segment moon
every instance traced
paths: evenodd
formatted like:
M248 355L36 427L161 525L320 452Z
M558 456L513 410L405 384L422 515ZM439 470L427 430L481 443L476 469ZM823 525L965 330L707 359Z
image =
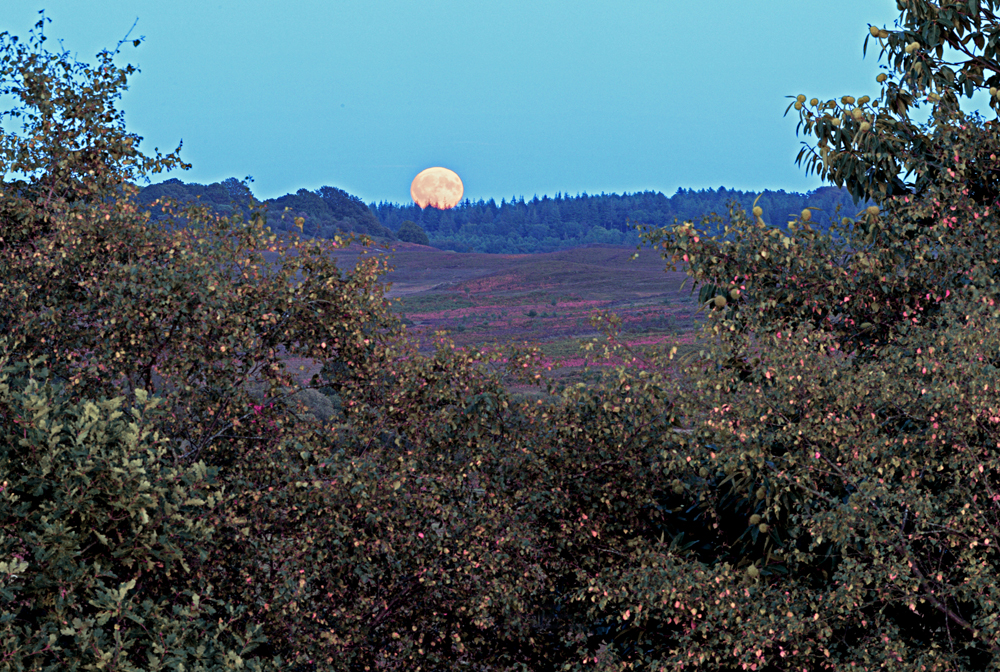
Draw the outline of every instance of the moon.
M464 192L463 184L457 173L442 167L432 167L422 171L416 175L411 184L410 192L413 199L422 209L431 206L443 210L452 208L459 203Z

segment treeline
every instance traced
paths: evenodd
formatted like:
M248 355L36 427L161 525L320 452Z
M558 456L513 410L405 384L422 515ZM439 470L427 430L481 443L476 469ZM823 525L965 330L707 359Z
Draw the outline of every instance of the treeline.
M380 241L406 240L423 242L423 235L414 236L414 231L425 233L428 245L441 249L498 254L543 253L589 244L640 245L637 223L659 228L690 220L700 227L702 217L715 211L724 221L709 226L709 235L723 235L731 200L735 201L749 213L756 198L766 223L786 229L788 220L807 207L815 207L812 224L814 229L827 232L833 217L853 216L872 203L854 203L846 188L822 187L805 194L766 190L762 193L729 190L724 187L695 191L681 188L671 197L652 191L629 194L571 195L561 194L525 199L464 201L448 211L385 202L368 204L338 188L325 186L313 192L305 189L266 201L269 225L274 232L298 231L295 219L301 218L304 237L330 238L344 232L364 233ZM158 198L169 197L183 203L199 199L224 215L245 208L254 198L246 184L233 178L206 186L173 179L141 189L139 201L148 205ZM169 216L158 208L151 215L158 222Z
M645 224L655 227L670 226L677 222L692 221L700 227L702 216L714 211L723 218L723 223L710 226L710 235L721 235L728 220L728 203L734 199L749 213L759 193L728 190L721 186L718 191L711 189L699 191L680 189L670 198L659 192L648 191L631 194L570 195L558 194L554 197L502 200L499 205L493 200L472 202L467 199L450 210L422 209L415 205L399 205L385 202L369 206L383 225L397 232L404 221L413 221L425 231L432 246L447 249L493 253L528 253L549 252L592 243L619 245L637 245L641 243L634 225ZM820 209L814 216L813 228L827 231L830 219L840 205L840 217L853 216L872 203L866 202L855 205L846 188L822 187L806 194L764 191L756 204L763 208L765 222L785 229L789 217L812 205Z

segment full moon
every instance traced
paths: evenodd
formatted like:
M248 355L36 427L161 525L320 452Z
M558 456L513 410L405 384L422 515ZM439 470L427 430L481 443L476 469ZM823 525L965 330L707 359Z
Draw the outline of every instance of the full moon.
M457 173L442 167L432 167L422 171L413 179L410 190L412 198L421 208L425 208L429 205L442 210L451 208L459 203L464 192L463 184Z

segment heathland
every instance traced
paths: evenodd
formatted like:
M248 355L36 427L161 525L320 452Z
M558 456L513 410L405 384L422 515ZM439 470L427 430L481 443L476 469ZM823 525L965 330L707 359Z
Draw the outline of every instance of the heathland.
M655 353L677 348L675 361L698 356L708 344L699 332L708 312L698 302L698 287L687 274L687 264L679 262L676 272L664 267L664 261L657 249L595 244L554 252L534 254L457 253L417 244L380 238L371 248L355 243L349 247L328 252L345 278L363 256L386 255L389 270L378 278L393 312L418 341L421 355L431 356L444 335L460 350L491 350L510 342L538 345L549 377L557 383L553 395L538 386L519 384L505 378L505 388L518 400L556 402L559 392L575 384L598 385L607 370L623 363L621 357L603 358L603 346L609 340L590 319L605 311L622 319L618 339L636 358L636 366L645 369ZM321 368L319 361L285 356L283 349L278 349L289 371L303 387ZM280 263L278 252L264 251L264 260L275 271Z

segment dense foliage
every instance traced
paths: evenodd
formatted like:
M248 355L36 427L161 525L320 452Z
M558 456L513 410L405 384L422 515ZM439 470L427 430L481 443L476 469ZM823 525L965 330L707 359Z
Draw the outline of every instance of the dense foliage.
M424 245L429 245L429 240L427 234L421 227L411 220L405 220L400 226L398 232L399 239L408 242Z
M878 203L834 226L845 246L812 228L812 211L802 211L783 229L767 225L761 205L728 209L735 240L721 241L687 223L643 234L671 261L687 261L715 339L697 361L681 363L687 384L668 371L675 350L656 355L645 371L622 365L609 383L565 390L557 404L514 405L499 382L499 369L553 388L534 364L537 351L461 352L444 343L432 358L420 357L386 309L374 258L343 278L318 240L281 244L281 270L265 275L259 249L274 244L260 211L219 218L206 206L173 213L184 231L151 228L126 179L133 157L101 145L61 180L101 174L105 187L92 199L55 196L57 163L24 164L38 142L71 147L69 131L53 123L78 100L61 94L121 76L104 100L124 85L124 70L68 70L35 41L33 53L6 42L4 77L16 79L23 104L41 113L22 134L5 133L7 170L30 175L22 185L1 185L0 304L9 310L0 366L0 665L10 669L183 669L483 670L877 670L980 670L1000 667L997 535L1000 463L1000 357L996 169L1000 140L992 126L960 113L953 91L1000 83L980 76L993 59L994 3L930 3L901 1L900 30L869 29L896 58L904 79L877 99L794 100L807 131L817 131L828 178ZM337 390L346 424L325 424L284 403L298 388L275 357L277 347L325 364L308 387ZM898 105L901 86L919 92L935 88L932 124L918 128ZM960 39L987 49L956 73L933 58L938 45ZM125 137L120 118L89 118L90 137ZM918 176L911 185L895 181L888 153ZM267 398L252 397L243 386L255 373L265 377ZM618 320L603 313L597 320L612 337ZM679 416L694 424L693 434L674 433ZM174 385L158 389L153 368Z

